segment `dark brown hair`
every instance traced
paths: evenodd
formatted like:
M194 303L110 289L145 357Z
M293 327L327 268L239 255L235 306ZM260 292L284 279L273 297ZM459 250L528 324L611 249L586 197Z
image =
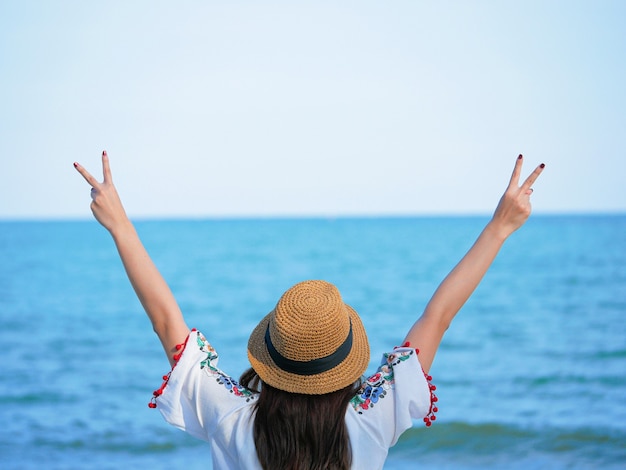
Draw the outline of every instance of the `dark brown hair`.
M343 389L330 393L318 395L299 394L282 391L262 382L254 370L250 368L241 376L240 383L246 388L260 392L255 408L253 432L257 456L263 469L268 470L282 469L289 470L347 470L351 468L352 455L348 432L345 422L346 409L350 400L356 393L360 385L360 380Z

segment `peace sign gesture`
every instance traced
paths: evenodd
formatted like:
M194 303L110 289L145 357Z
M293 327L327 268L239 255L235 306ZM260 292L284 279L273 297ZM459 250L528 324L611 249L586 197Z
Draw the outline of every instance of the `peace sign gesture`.
M128 219L116 189L113 183L107 152L103 150L102 155L103 182L99 182L83 167L75 162L74 166L92 188L91 193L92 202L90 207L95 217L110 233L118 226L128 221Z
M523 156L520 154L517 159L515 165L508 187L499 202L491 221L498 226L502 235L506 237L523 225L531 213L530 197L533 192L532 186L545 167L543 163L536 167L534 171L528 176L520 187L519 182L522 168Z

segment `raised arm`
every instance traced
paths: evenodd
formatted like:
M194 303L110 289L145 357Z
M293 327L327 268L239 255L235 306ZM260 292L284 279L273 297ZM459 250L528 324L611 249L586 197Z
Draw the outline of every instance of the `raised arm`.
M102 153L103 183L98 182L87 170L77 163L73 165L91 186L91 209L97 221L109 231L115 243L129 279L152 324L154 330L162 344L171 365L174 363L173 356L176 352L176 345L182 343L190 332L186 325L179 307L169 287L155 266L144 247L133 225L127 216L112 180L107 151Z
M526 221L531 212L530 196L533 191L531 187L544 168L544 164L539 165L519 187L523 158L519 155L509 184L496 209L492 218L483 230L474 244L467 253L442 282L427 305L425 311L410 330L405 340L420 350L420 361L425 371L429 371L443 336L455 316L479 284L506 239Z

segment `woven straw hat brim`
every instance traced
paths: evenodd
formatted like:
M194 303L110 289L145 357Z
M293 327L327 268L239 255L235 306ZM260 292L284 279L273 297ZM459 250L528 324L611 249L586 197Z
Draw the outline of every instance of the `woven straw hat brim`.
M284 371L276 365L270 356L264 339L267 328L274 311L265 316L253 331L250 337L248 345L248 358L253 368L263 381L273 387L287 392L312 395L330 393L344 388L358 380L364 373L369 363L370 355L370 349L366 333L361 320L356 311L349 306L345 305L352 323L353 339L352 349L346 358L337 366L327 371L313 375L301 375Z

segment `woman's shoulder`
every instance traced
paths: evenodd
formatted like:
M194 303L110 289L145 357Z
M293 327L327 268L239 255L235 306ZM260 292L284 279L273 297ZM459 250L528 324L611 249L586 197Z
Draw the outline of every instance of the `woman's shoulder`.
M411 426L411 420L423 420L428 427L436 418L435 414L438 410L436 405L437 399L435 393L436 387L431 383L432 377L423 371L418 358L419 350L404 345L384 354L376 372L364 379L361 386L349 403L349 411L358 417L358 421L370 428L384 428L398 435Z

